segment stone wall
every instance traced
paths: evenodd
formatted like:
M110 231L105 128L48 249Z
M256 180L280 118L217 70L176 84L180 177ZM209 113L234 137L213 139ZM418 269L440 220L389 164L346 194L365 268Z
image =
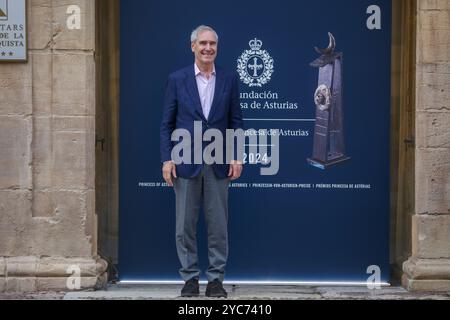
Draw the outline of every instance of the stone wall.
M404 275L403 282L406 287L411 290L450 291L450 0L418 0L416 102L416 138L417 142L416 153L415 214L413 218L412 235L412 256L404 265Z
M28 0L29 59L28 63L0 63L0 291L20 291L65 290L69 267L79 266L82 288L90 288L101 285L106 281L106 263L97 257L97 218L95 212L95 89L95 0ZM81 30L69 30L66 24L68 16L66 12L69 5L78 5L81 9Z

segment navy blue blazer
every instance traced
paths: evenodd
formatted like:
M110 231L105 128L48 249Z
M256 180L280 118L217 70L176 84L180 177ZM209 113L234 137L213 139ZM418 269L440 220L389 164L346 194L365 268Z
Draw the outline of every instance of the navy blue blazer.
M193 142L194 137L194 122L198 121L202 122L203 133L209 129L217 129L221 131L223 135L225 144L226 129L243 129L243 120L239 97L239 87L237 75L235 73L227 72L221 68L216 67L216 79L215 92L211 109L208 120L204 116L200 100L199 93L195 76L195 68L193 64L170 75L167 82L164 103L163 115L160 130L160 143L161 161L163 162L171 160L171 153L175 143L171 141L172 132L176 129L187 129L190 133ZM177 165L177 175L182 178L188 179L196 177L201 173L204 164L194 164L193 160L194 156L194 146L192 142L191 149L191 164L185 164ZM225 164L214 164L213 167L216 176L221 179L228 177L229 165ZM207 143L203 143L202 150L207 146Z

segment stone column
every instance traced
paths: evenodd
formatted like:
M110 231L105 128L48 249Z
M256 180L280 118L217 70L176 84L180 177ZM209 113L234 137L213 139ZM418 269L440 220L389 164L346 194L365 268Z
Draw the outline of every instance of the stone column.
M416 121L416 132L417 142L416 151L415 214L413 218L412 235L412 257L403 265L403 285L411 291L450 291L450 0L418 0L417 56Z
M29 61L25 63L0 63L0 291L20 291L68 290L67 284L69 276L79 276L81 289L100 287L106 282L106 263L97 256L97 219L95 211L95 88L95 0L28 0ZM70 30L67 26L67 10L70 5L77 5L81 10L81 29ZM77 280L72 277L72 282L76 288Z

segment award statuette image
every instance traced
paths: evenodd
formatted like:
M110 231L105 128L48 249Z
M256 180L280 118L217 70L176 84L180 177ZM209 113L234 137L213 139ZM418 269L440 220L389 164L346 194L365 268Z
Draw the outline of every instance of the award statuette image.
M335 52L336 41L333 35L329 33L330 40L329 45L326 49L320 49L316 47L315 49L321 56L309 65L319 69L318 84L314 97L314 101L316 106L316 123L314 137L313 156L308 159L308 163L320 169L326 169L331 166L351 159L345 154L345 142L343 122L343 70L343 53Z

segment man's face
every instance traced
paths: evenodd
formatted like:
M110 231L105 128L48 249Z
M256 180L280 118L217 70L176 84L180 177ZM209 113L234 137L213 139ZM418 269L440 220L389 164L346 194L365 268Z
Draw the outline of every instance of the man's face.
M205 31L200 33L196 42L192 43L192 50L195 55L196 62L203 64L213 64L217 56L217 41L216 37L214 33L210 31Z

